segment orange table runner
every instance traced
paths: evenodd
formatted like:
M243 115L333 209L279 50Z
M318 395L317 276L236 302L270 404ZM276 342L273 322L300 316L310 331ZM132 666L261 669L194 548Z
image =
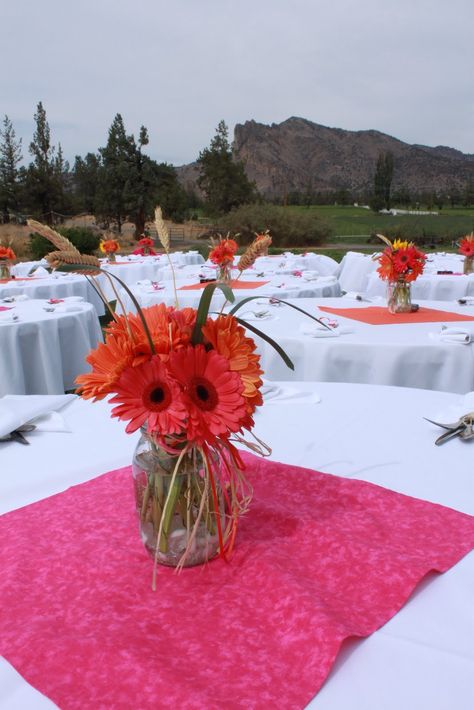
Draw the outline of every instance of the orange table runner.
M234 280L228 285L233 289L238 290L245 289L249 289L249 290L258 288L267 284L270 281L242 281ZM179 290L198 290L203 289L210 283L216 283L214 282L203 282L180 287Z
M365 308L337 308L322 306L318 306L319 310L365 323L374 325L440 322L469 321L474 321L473 316L434 309L420 307L418 311L414 312L393 314L385 307L373 306Z

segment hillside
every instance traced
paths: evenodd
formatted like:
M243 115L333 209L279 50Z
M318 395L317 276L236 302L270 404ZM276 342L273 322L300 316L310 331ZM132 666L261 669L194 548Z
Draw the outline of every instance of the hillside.
M251 120L235 126L233 148L236 159L243 161L249 178L255 181L261 194L268 198L280 197L292 191L327 191L347 189L355 193L362 193L372 188L376 162L380 152L392 151L394 157L393 191L403 187L412 192L428 191L449 193L453 189L463 189L469 180L474 180L474 155L469 155L445 146L432 147L407 144L393 137L375 130L351 131L323 126L302 118L292 117L279 124L264 125ZM194 187L198 172L196 163L177 168L180 181L187 187Z

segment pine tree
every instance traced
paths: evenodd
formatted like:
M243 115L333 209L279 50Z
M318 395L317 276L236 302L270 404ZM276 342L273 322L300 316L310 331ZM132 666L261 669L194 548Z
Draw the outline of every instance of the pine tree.
M62 211L64 202L64 188L62 179L58 181L58 169L63 170L64 166L62 155L62 150L57 157L55 148L52 144L50 130L42 102L38 102L37 111L34 117L36 128L33 139L29 147L29 152L33 157L33 161L28 168L26 184L29 205L33 212L49 223L53 223L53 211Z
M248 180L243 163L234 161L231 147L228 140L228 127L222 119L216 130L216 134L212 140L209 147L200 152L198 160L200 171L198 182L199 187L204 191L210 211L216 213L225 213L238 205L255 201L257 196L255 185Z
M117 113L109 129L107 144L104 148L99 149L101 160L101 167L99 174L96 209L106 222L115 221L120 234L122 225L128 215L129 203L128 197L130 173L133 168L133 163L136 146L133 136L127 137L122 117Z
M378 211L383 208L390 209L390 200L391 186L393 177L394 165L394 160L393 153L389 151L385 153L380 151L378 158L374 178L374 190L371 202L371 206L374 211Z
M0 206L2 213L4 222L9 222L9 210L16 211L19 206L19 196L20 188L19 171L18 166L22 159L21 144L21 138L17 142L13 125L6 114L3 121L3 130L0 128Z
M96 195L98 187L100 164L100 159L95 153L87 153L84 159L76 155L73 172L75 192L76 204L77 209L94 215L96 211Z

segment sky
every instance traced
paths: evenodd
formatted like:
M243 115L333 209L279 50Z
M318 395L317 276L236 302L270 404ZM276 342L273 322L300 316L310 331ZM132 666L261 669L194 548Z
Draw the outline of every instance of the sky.
M60 143L68 161L106 144L108 130L116 113L122 114L127 132L138 136L141 124L147 126L151 140L146 152L154 159L176 165L192 162L210 142L221 118L229 125L231 139L235 124L251 120L271 125L296 115L324 125L352 130L377 129L409 143L450 146L474 154L474 59L473 42L474 0L179 0L0 0L0 118L7 114L23 144L24 159L29 162L28 147L34 131L34 114L39 100L45 107L54 145Z

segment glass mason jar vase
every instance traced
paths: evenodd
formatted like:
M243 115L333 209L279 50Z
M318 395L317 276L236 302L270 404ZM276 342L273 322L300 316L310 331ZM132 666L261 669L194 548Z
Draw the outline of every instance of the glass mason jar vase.
M206 482L206 474L202 457L197 448L192 448L179 460L179 456L168 454L142 427L142 434L134 453L132 467L137 514L139 519L139 528L142 541L153 558L160 564L170 566L191 566L201 564L215 556L219 551L218 518L222 531L225 526L225 500L218 480L214 477L214 488Z
M473 273L474 269L474 257L472 256L465 256L464 260L463 269L464 274L468 275L469 274Z
M228 263L226 264L222 264L218 266L217 273L217 281L223 283L229 284L232 280L232 263Z
M411 284L403 280L393 282L389 282L387 288L387 304L388 308L391 313L398 313L411 312L412 307L411 300Z
M107 261L110 263L114 263L116 260L116 256L115 252L107 252Z
M0 279L9 279L10 277L10 267L8 261L4 260L0 260Z

